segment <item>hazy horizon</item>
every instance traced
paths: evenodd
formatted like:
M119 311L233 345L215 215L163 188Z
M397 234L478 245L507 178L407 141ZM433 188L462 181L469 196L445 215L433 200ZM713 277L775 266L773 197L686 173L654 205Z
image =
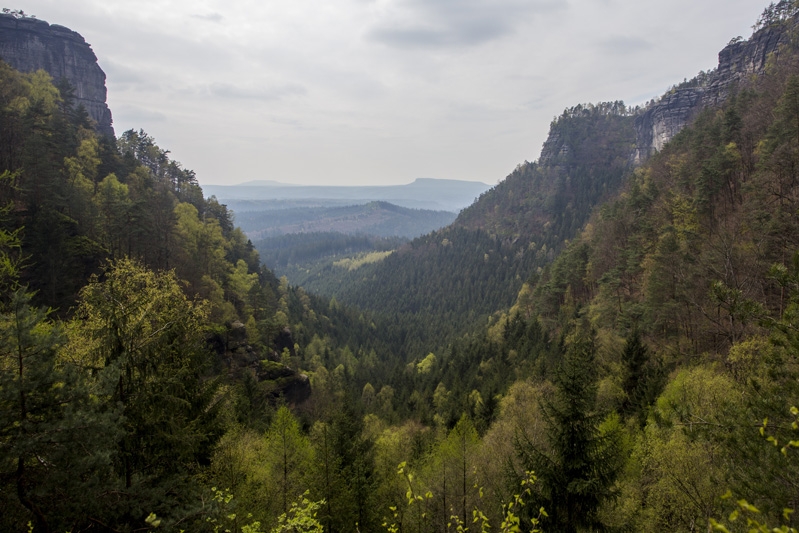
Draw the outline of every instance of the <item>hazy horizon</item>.
M671 86L717 65L717 54L732 37L750 37L752 25L769 2L707 0L663 2L563 0L336 0L319 5L277 0L267 3L244 0L176 0L166 5L154 0L22 0L11 7L80 33L94 50L107 77L108 97L117 135L128 129L143 129L176 160L196 171L199 183L220 185L265 180L304 185L395 185L422 177L498 183L520 162L537 160L552 118L578 103L618 100L636 106L662 94Z

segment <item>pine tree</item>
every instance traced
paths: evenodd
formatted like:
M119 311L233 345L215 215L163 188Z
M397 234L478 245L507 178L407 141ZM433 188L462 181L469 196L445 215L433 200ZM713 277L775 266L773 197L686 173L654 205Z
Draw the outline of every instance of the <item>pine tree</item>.
M547 532L570 533L599 527L598 512L601 505L613 496L613 485L620 471L622 461L617 437L613 432L605 433L599 430L602 417L595 409L597 387L596 383L595 346L591 338L577 338L567 348L555 379L556 393L554 399L542 406L547 417L549 450L543 450L520 438L515 445L526 470L534 470L538 478L540 503L550 515L544 527Z
M640 333L637 329L631 333L626 342L622 355L622 361L625 366L625 372L623 386L626 396L621 408L622 414L629 415L640 411L646 398L647 386L647 378L645 366L649 360L649 352L647 347L642 341Z

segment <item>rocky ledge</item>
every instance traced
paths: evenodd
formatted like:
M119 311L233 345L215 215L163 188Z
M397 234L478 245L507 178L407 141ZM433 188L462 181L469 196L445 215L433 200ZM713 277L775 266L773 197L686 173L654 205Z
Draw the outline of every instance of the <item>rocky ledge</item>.
M111 112L106 103L106 75L100 67L92 48L81 35L63 26L55 25L31 17L5 13L0 15L0 58L16 69L22 72L30 72L42 69L49 73L56 82L64 77L75 90L75 105L83 105L92 119L96 122L98 131L103 134L114 135Z
M280 332L274 342L275 349L262 353L249 344L245 325L237 321L231 324L224 335L218 335L210 341L220 361L233 379L242 379L245 373L249 373L256 378L259 384L260 393L270 400L280 399L291 405L299 405L311 396L311 385L308 376L295 370L280 362L281 355L276 351L285 348L293 355L294 343L291 332L286 328Z
M635 119L637 139L635 162L640 163L659 150L703 109L721 105L736 88L764 72L770 55L779 53L781 46L787 45L799 24L796 17L759 29L747 41L736 37L718 55L718 65L716 69L698 76L670 90L657 101L647 105Z

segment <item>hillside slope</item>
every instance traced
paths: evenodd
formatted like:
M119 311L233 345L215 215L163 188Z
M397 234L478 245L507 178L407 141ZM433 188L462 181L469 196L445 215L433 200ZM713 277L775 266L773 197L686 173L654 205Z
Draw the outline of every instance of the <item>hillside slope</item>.
M617 195L632 170L706 109L715 109L728 95L765 74L766 58L776 54L789 39L796 18L782 14L774 15L774 20L762 21L750 39L733 42L720 53L719 69L700 75L642 108L628 108L621 102L580 105L568 109L553 121L538 162L520 164L507 178L481 196L473 205L463 211L451 226L417 239L382 262L344 279L334 295L340 301L394 316L399 322L412 324L419 337L416 348L429 344L435 346L441 336L465 331L495 311L507 308L524 281L535 278L582 229L596 205ZM687 100L673 96L690 91L693 96Z

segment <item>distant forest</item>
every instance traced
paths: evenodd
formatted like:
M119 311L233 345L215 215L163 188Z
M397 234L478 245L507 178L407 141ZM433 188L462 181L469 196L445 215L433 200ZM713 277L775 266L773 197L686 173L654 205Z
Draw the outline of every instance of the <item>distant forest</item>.
M371 202L366 204L335 207L300 207L249 211L241 210L237 211L235 217L236 223L254 240L289 234L331 232L346 234L365 234L380 237L398 237L413 238L448 225L455 220L456 214L446 211L433 211L400 207L386 202Z

